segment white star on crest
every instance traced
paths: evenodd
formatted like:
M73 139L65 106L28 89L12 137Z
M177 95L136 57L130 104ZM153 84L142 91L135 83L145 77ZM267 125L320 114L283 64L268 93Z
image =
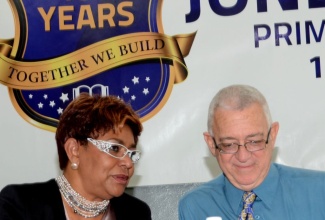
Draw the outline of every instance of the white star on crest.
M42 109L43 107L43 103L40 102L38 105L39 109Z
M149 92L148 88L144 88L143 92L146 96Z
M146 80L148 83L150 81L150 77L146 77L145 81Z
M132 95L131 98L133 101L137 98L136 97L135 95Z
M45 98L43 99L46 99L48 98L48 95L46 94L45 93L43 97Z
M134 76L132 80L134 84L139 84L139 77Z
M31 93L29 96L29 99L32 99L33 97L33 95Z
M62 114L63 110L63 109L59 107L57 110L58 114Z
M50 104L49 105L53 108L55 106L55 102L54 101L50 101Z
M68 93L64 94L63 92L60 98L63 102L64 103L69 100L68 95Z
M129 89L126 85L123 89L124 94L125 93L129 93Z

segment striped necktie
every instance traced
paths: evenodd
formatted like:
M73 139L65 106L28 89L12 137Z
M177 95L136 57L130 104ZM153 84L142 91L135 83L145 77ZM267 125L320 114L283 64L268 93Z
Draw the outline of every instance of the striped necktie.
M245 192L243 195L243 199L244 203L243 210L242 210L238 219L241 220L253 220L253 211L252 207L255 199L256 198L256 194L253 192Z

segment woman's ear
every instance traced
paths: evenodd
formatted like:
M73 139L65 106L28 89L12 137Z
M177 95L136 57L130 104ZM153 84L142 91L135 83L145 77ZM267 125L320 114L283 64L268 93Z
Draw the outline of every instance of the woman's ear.
M76 139L72 138L68 138L70 139L67 139L64 145L65 150L71 164L75 163L75 164L79 165L79 144Z

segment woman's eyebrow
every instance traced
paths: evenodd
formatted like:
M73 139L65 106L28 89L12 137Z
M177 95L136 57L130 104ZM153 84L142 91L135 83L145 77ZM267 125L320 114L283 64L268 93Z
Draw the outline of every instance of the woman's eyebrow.
M130 146L126 146L125 142L121 139L115 138L111 138L107 140L105 140L109 142L113 140L114 141L118 143L119 144L121 144L130 149L131 148L135 148L138 146L134 143L133 142Z

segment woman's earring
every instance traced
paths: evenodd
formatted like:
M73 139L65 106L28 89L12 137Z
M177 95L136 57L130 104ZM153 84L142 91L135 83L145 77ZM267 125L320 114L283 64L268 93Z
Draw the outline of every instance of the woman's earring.
M72 162L71 167L73 170L77 170L78 168L78 164L77 163L73 163Z

